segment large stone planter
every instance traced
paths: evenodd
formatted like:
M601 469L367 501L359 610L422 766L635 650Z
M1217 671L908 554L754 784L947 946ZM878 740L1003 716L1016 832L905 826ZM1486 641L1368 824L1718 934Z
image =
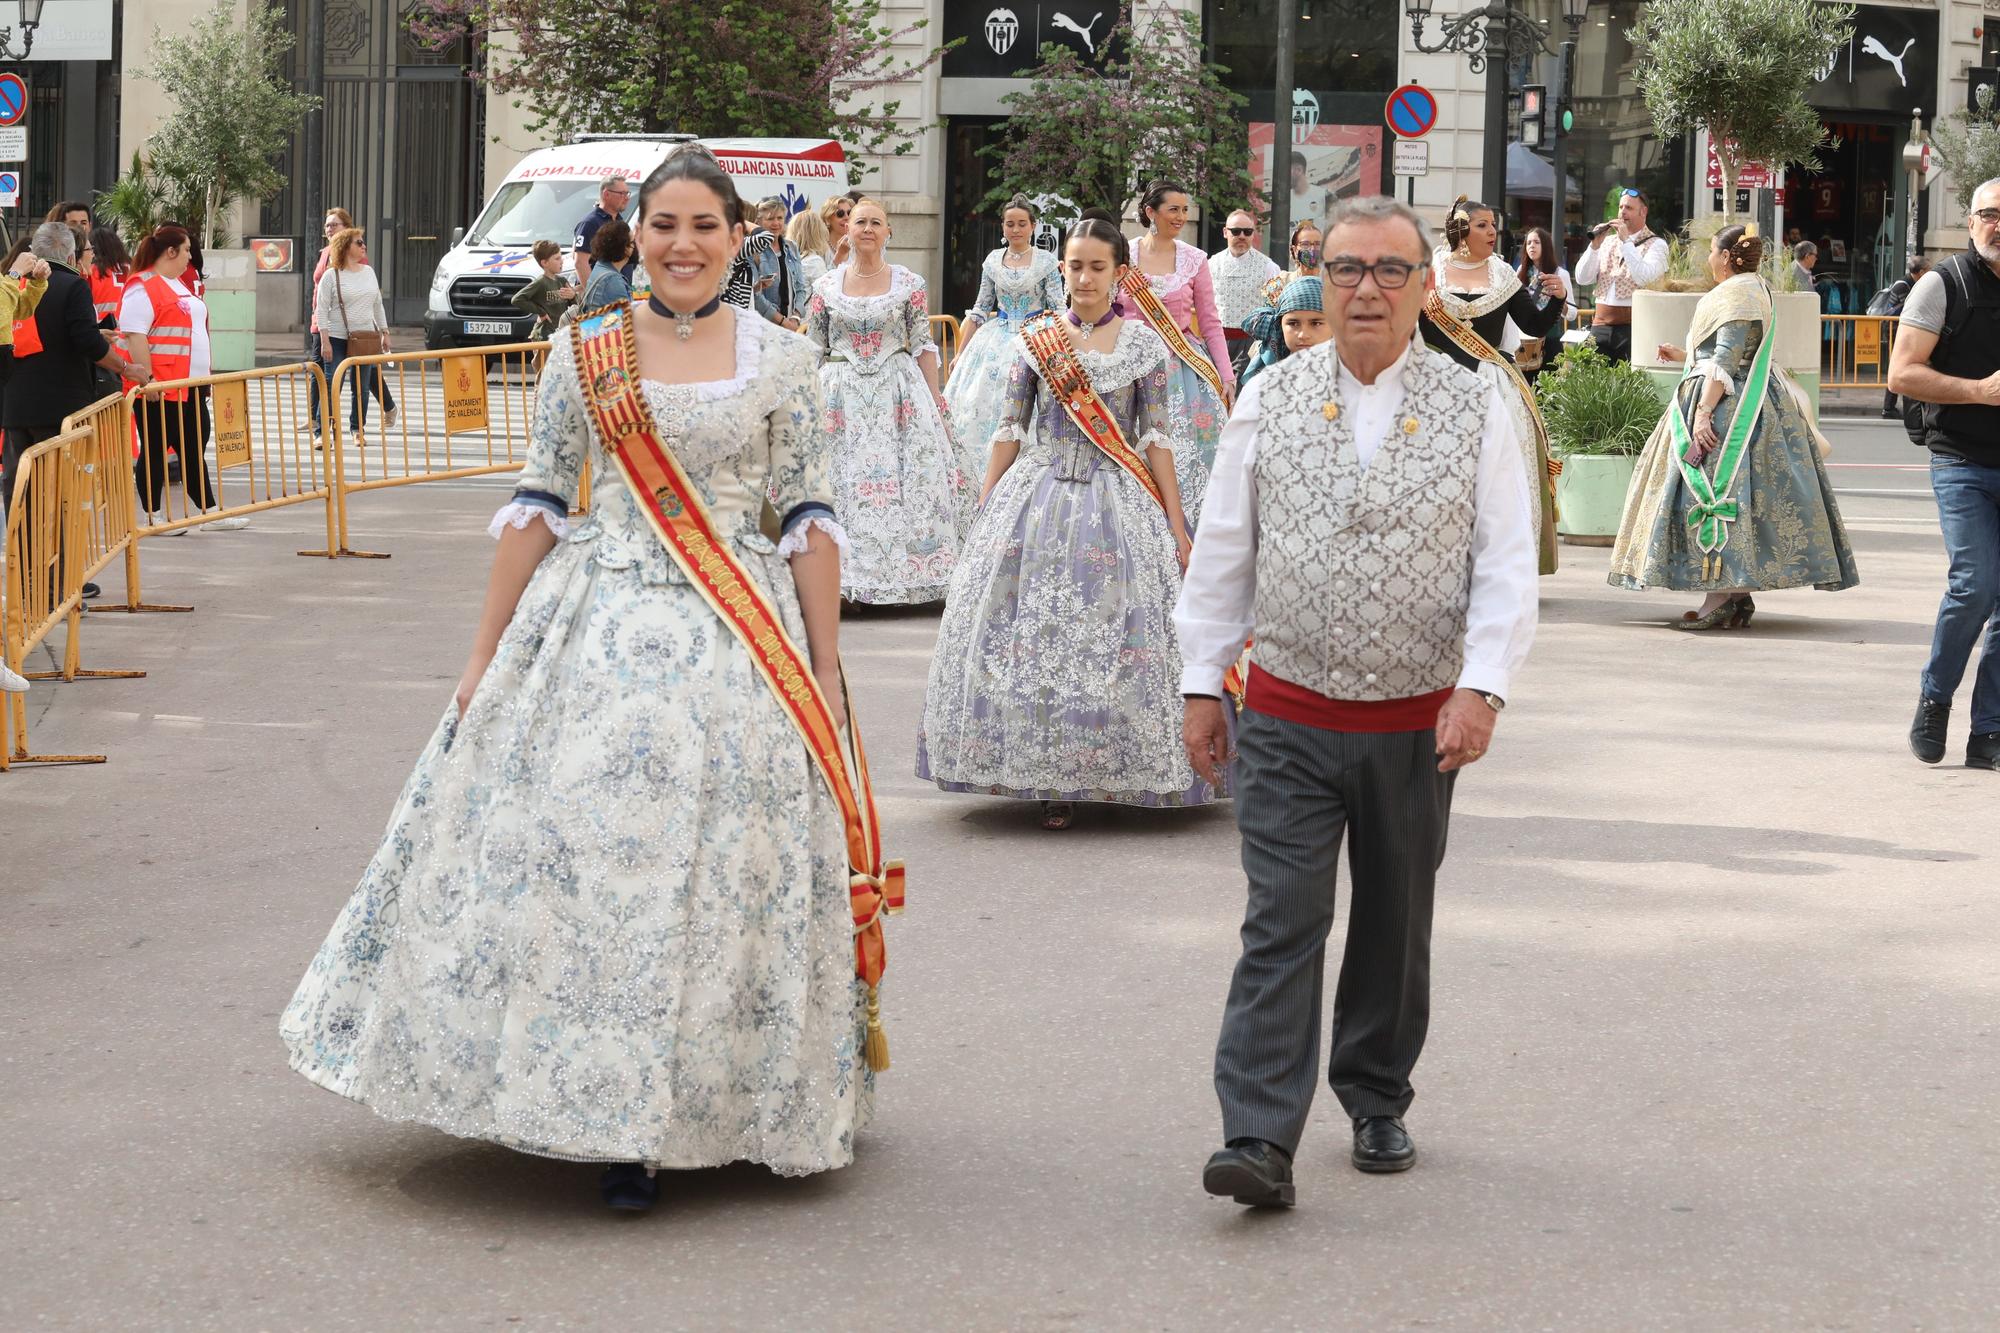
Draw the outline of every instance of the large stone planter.
M1643 290L1635 293L1632 326L1632 363L1647 372L1664 404L1669 401L1686 368L1658 360L1657 349L1662 342L1686 348L1695 310L1703 294ZM1778 336L1773 358L1804 389L1817 422L1821 357L1821 311L1818 295L1808 292L1774 294Z
M1638 461L1637 455L1574 455L1563 458L1563 469L1556 479L1557 532L1560 540L1571 545L1612 546L1620 525L1625 501Z

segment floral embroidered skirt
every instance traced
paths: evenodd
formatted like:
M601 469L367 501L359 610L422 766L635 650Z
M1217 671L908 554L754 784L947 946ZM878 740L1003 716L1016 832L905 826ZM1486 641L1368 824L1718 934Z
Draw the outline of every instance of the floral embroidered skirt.
M1030 445L999 482L975 524L951 587L935 648L917 751L916 774L947 790L1031 799L1113 802L1146 806L1186 806L1210 803L1221 795L1191 771L1183 746L1180 656L1171 614L1181 582L1173 539L1158 504L1109 460L1091 462L1084 480L1063 479L1043 448Z
M831 438L831 474L835 510L851 544L840 567L843 598L869 603L928 603L943 599L971 511L967 490L976 498L979 480L967 476L951 434L913 357L897 352L879 368L864 372L845 360L829 360L821 369L825 427Z
M1191 531L1196 527L1228 410L1203 376L1177 356L1169 353L1169 420L1182 506Z
M462 722L449 708L396 803L386 835L279 1024L295 1070L387 1117L550 1156L695 1168L748 1159L792 1175L845 1166L872 1107L873 1079L861 1058L866 999L855 977L841 818L796 734L741 646L686 583L642 583L636 571L599 568L587 542L564 542L540 566ZM749 561L800 642L804 632L784 560L769 554Z
M948 409L961 469L968 482L962 493L963 521L968 529L986 471L992 438L1005 411L1010 373L1023 352L1018 339L1022 323L1000 314L978 326L957 357L943 393Z

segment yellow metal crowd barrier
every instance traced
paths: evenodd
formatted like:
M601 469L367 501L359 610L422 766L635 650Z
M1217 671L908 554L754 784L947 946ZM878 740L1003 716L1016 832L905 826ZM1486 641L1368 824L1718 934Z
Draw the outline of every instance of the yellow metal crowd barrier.
M525 464L538 380L550 344L533 342L481 348L351 357L339 364L331 381L329 427L339 458L335 526L337 547L342 555L382 558L382 554L348 548L348 497L353 493L517 470ZM366 388L366 418L359 432L351 427L358 392ZM396 408L393 421L387 419L379 386ZM586 473L578 505L587 509L589 480Z
M1892 316L1858 315L1821 315L1822 354L1821 389L1885 389L1890 356L1899 320Z
M961 323L958 317L948 314L931 316L929 320L931 334L939 349L938 373L941 384L961 349L962 337Z
M74 427L27 450L19 460L5 528L6 575L4 606L0 606L0 648L9 667L32 680L65 680L142 677L144 672L82 669L80 653L82 590L85 582L131 542L129 528L118 538L116 514L106 517L103 497L118 484L106 484L107 463L116 463L118 483L123 477L122 458L103 456L103 436L89 424ZM5 743L0 745L0 772L17 763L102 763L103 755L35 754L28 750L26 701L22 695L5 695ZM60 624L67 624L64 662L59 672L25 671L26 656Z

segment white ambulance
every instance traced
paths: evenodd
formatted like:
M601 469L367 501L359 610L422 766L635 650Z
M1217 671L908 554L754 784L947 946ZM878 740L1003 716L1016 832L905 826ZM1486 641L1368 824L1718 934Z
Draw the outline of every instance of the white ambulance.
M511 297L540 273L531 253L534 243L547 238L570 248L578 224L593 210L603 179L616 172L632 182L633 193L624 218L630 223L638 208L638 186L687 135L639 136L593 135L576 142L532 151L509 173L470 228L458 229L432 280L424 323L426 348L474 347L527 340L535 319L512 305ZM750 206L770 195L784 200L790 216L848 189L846 162L840 143L827 139L722 138L702 140L736 181L739 193ZM563 272L574 276L574 254L565 254Z

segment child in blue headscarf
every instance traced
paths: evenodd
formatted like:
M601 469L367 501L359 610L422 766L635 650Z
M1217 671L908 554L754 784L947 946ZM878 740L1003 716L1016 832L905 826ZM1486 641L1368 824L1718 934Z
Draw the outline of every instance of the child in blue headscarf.
M1246 383L1262 369L1275 364L1290 354L1325 342L1330 337L1330 326L1324 313L1322 279L1315 276L1293 278L1285 287L1277 303L1282 339L1281 343L1263 346L1257 356L1252 357L1241 378L1241 383Z

